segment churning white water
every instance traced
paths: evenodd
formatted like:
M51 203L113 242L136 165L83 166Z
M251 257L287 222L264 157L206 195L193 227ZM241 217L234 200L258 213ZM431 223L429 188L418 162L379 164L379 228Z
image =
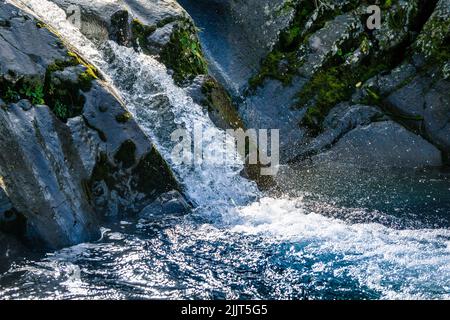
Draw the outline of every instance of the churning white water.
M301 298L450 298L450 231L444 228L426 229L394 229L378 223L351 223L325 216L310 208L301 197L271 197L261 194L253 183L239 176L243 164L238 162L225 166L216 166L206 163L200 166L171 166L188 193L198 207L196 214L207 220L185 219L159 223L140 221L133 227L121 225L116 231L107 230L101 243L85 244L63 250L40 261L31 263L10 272L26 272L15 283L0 290L0 297L70 298L75 297L120 298ZM184 90L176 86L164 66L153 58L111 42L96 46L65 19L65 13L51 2L43 0L11 1L26 6L32 13L53 27L76 49L99 68L121 96L143 130L152 137L164 157L170 162L171 147L170 132L179 127L192 130L195 124L201 124L206 131L219 132L201 106L194 103ZM215 149L217 140L205 141L205 149ZM36 288L29 288L30 279L41 279Z

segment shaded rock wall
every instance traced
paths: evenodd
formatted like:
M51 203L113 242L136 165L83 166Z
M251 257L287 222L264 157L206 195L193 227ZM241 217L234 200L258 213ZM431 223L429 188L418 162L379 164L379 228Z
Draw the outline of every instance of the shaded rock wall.
M158 198L161 193L180 189L170 169L154 147L151 141L140 129L119 98L108 88L95 68L74 52L68 51L60 38L48 30L46 26L11 5L0 2L0 118L0 173L2 188L0 231L14 235L36 246L38 242L49 248L57 248L95 239L99 236L99 228L105 216L114 216L138 212ZM17 229L15 221L21 222L22 229Z

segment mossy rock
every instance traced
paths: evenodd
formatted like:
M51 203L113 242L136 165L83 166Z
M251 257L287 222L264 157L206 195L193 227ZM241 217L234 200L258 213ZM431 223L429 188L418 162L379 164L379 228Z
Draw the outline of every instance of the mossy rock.
M207 63L202 51L201 45L197 36L197 30L193 24L187 20L185 21L179 21L175 26L169 42L165 45L160 54L160 57L163 63L174 72L174 80L179 84L181 84L187 80L191 80L198 75L204 75L208 73Z
M203 83L202 88L202 92L205 97L204 103L208 108L210 116L217 126L224 128L234 128L232 129L244 128L244 125L230 96L223 86L212 77L208 76Z

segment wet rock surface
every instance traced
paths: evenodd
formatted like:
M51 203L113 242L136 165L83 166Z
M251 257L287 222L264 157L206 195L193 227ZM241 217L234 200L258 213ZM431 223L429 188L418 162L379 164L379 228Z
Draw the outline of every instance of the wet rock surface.
M345 136L349 139L348 133L374 123L373 128L378 126L377 122L390 119L403 127L409 134L403 136L406 145L413 145L422 138L441 151L444 159L448 158L448 92L449 26L450 20L448 0L430 1L391 1L381 4L381 25L379 29L369 30L366 24L368 3L357 1L292 1L284 7L281 1L268 6L263 2L251 4L254 16L239 20L233 9L240 5L224 1L202 2L199 6L185 0L181 2L192 15L197 24L207 26L201 37L207 57L213 64L212 72L225 84L229 82L238 83L236 87L226 86L235 97L238 105L238 112L247 128L276 128L281 130L281 153L286 161L295 161L327 150ZM251 27L257 39L266 38L266 52L262 57L255 53L251 58L262 61L256 69L253 64L232 54L225 56L226 46L212 41L218 36L215 25L232 26L240 23L244 35ZM265 22L269 25L278 19L267 18L279 12L279 4L284 8L283 21L276 31L259 34L256 30L265 30ZM347 116L340 114L338 124L331 126L327 121L345 103ZM374 162L376 166L387 164L391 156L388 148L379 150L377 157L386 157L386 161ZM239 41L228 41L234 37L233 27L222 34L231 33L227 41L240 48ZM210 10L211 14L202 14L200 8ZM434 159L436 153L424 148L430 152L430 159ZM220 22L210 16L218 15L220 11ZM266 11L265 18L256 13ZM439 165L438 161L427 161L433 165ZM244 70L235 72L233 65ZM393 136L390 146L397 145ZM217 61L221 61L222 66L217 68ZM248 12L243 4L242 13ZM245 77L249 83L242 84ZM258 40L250 39L248 43Z
M99 229L105 217L136 213L154 201L161 193L180 188L169 168L149 139L141 130L116 94L101 79L94 66L90 65L76 53L68 51L60 38L47 29L45 25L11 5L0 2L0 21L7 21L0 28L0 94L1 98L0 125L0 231L8 236L2 236L0 259L4 259L4 252L11 251L9 238L18 239L33 246L53 249L97 239L100 235Z

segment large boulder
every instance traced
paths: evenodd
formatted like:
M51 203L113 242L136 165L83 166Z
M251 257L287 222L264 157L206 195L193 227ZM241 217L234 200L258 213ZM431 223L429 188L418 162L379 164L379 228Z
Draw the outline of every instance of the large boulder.
M0 224L3 232L13 234L35 245L39 242L48 248L57 248L95 239L99 236L100 222L104 217L130 213L137 213L157 199L160 194L180 189L170 169L154 147L149 137L144 134L118 97L101 79L99 72L75 52L69 52L60 38L48 30L45 25L11 5L0 2L1 33L0 42L0 172L3 193L1 199L2 216Z
M346 166L351 165L364 168L379 167L408 167L412 168L442 166L442 159L440 151L434 146L422 138L410 132L403 127L396 123L391 121L384 121L382 122L375 122L365 126L360 126L346 134L328 151L313 157L312 160L314 164L342 165Z
M245 89L248 79L253 76L259 67L260 62L270 51L277 41L280 31L288 26L293 17L294 7L292 0L179 0L180 4L186 9L193 18L195 22L202 30L200 36L205 54L208 59L210 71L233 95L237 95Z
M148 54L154 55L170 69L172 69L174 78L180 85L198 75L207 74L207 67L197 35L197 30L192 20L185 10L180 6L176 0L157 0L153 1L135 0L116 0L112 1L94 0L55 0L54 2L65 11L69 19L75 10L81 14L77 26L84 35L94 42L101 43L108 40L112 40L123 46L132 46Z

